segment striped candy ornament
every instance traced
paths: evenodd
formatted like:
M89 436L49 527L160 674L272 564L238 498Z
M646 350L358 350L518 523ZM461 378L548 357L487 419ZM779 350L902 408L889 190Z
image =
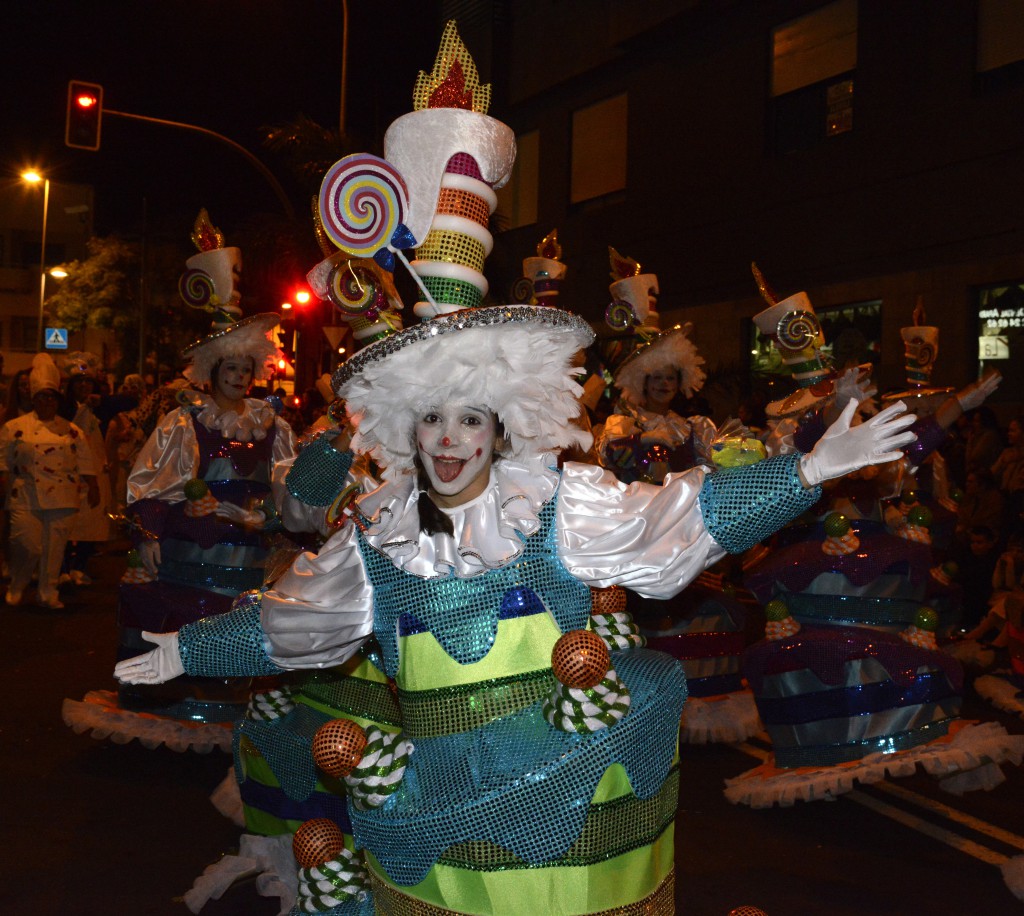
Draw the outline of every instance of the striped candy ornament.
M292 701L293 691L291 687L286 686L279 689L274 689L267 691L254 693L251 697L245 714L247 719L255 721L273 721L291 712L296 707Z
M934 650L938 649L935 633L918 627L912 624L898 634L902 640L909 644L919 648Z
M385 733L375 727L367 729L367 743L361 759L351 774L344 778L354 804L362 810L381 806L397 788L403 777L410 755L414 749L413 744L399 734Z
M900 537L907 540L929 545L933 542L928 528L922 526L910 524L906 524L897 528L895 533Z
M768 620L766 623L766 638L770 640L781 640L794 635L800 631L801 625L794 617L790 616L782 620Z
M213 513L219 505L219 501L210 493L208 492L198 500L188 500L183 511L185 515L193 518L204 517Z
M833 536L826 537L822 544L822 550L825 554L835 556L851 554L859 548L860 544L859 538L852 531L848 531L847 533L839 537Z
M610 650L623 649L634 647L643 647L647 643L629 613L620 612L608 614L591 614L591 624L593 631L603 640Z
M613 725L625 716L630 707L630 696L627 686L618 678L614 669L609 668L603 680L595 686L587 689L571 688L558 682L551 695L544 700L543 712L548 722L557 729L568 732L595 732Z
M301 912L310 913L324 912L355 898L360 900L364 899L369 890L368 878L360 856L343 847L337 857L314 867L298 869L298 882L297 907Z

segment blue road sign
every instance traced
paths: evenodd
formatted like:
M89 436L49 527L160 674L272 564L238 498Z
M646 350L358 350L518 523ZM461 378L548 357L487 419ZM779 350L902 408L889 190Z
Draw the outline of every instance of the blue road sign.
M57 349L66 350L68 347L68 331L64 328L46 328L44 338L45 349Z

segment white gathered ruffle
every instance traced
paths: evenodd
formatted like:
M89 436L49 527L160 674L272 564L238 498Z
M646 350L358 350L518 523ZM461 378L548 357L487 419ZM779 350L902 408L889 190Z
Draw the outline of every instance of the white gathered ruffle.
M209 797L210 802L217 811L240 828L245 826L244 808L237 779L233 767L229 767L225 777L214 790Z
M714 697L688 697L681 718L680 740L687 744L734 743L744 741L763 729L752 693L749 688Z
M1011 713L1024 719L1024 697L1018 697L1021 689L1006 678L993 674L978 676L973 683L973 688L978 695L989 702L998 709Z
M1008 762L1018 766L1024 758L1024 735L1011 735L997 722L967 724L949 741L941 740L892 754L875 753L854 764L778 771L768 776L760 766L726 781L725 798L732 803L748 805L753 808L790 807L796 802L829 799L853 790L856 783L869 784L891 777L912 776L919 765L929 775L938 779L939 788L956 795L979 789L989 790L1005 779L999 765Z
M292 834L288 833L271 837L241 834L238 855L226 855L205 869L182 898L191 913L197 914L210 899L218 899L239 879L256 876L255 887L261 897L279 897L281 907L278 916L287 916L295 904L298 891L298 868L292 849Z
M275 422L276 414L272 406L266 401L248 398L244 399L242 412L221 408L209 394L199 393L196 402L203 407L197 418L207 429L219 431L223 436L243 442L263 440Z
M204 754L216 749L231 752L231 730L229 725L190 723L149 714L141 714L119 708L116 695L110 691L89 691L81 702L65 698L62 707L63 721L79 735L89 731L96 740L109 739L117 744L126 744L135 739L149 750L163 745L177 752L189 751Z
M365 538L371 546L388 556L398 569L423 578L451 575L467 578L507 565L523 553L525 539L540 528L539 513L546 502L552 498L558 486L559 479L553 455L543 454L521 462L505 459L492 465L490 486L479 497L455 509L444 510L453 523L454 537L439 533L431 536L419 532L418 495L414 475L405 475L360 498L358 504L360 511L372 521Z

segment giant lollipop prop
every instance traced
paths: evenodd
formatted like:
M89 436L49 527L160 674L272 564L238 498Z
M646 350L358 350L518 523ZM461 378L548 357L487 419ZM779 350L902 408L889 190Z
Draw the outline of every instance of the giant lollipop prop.
M436 304L420 278L412 268L401 250L415 247L417 243L403 222L408 206L408 194L405 182L400 173L386 160L370 154L353 154L340 159L327 171L321 186L318 205L324 231L339 248L357 257L371 257L387 270L393 271L395 256L401 260L429 301Z

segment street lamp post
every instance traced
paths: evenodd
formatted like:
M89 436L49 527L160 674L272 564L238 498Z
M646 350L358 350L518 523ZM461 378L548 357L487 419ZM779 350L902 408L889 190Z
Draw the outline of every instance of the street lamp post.
M22 173L22 178L31 183L43 182L43 208L41 238L40 267L40 280L38 314L37 346L40 351L44 350L45 296L46 274L45 263L50 181L33 170Z

